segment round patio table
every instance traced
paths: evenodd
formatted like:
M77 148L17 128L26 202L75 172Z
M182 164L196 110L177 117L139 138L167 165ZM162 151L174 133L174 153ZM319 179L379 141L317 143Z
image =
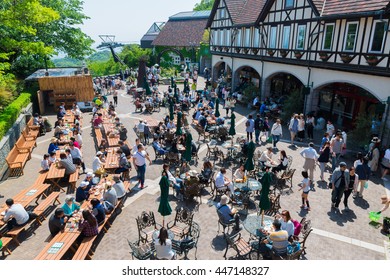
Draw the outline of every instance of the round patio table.
M234 188L237 189L238 189L241 191L261 191L262 187L261 183L255 179L249 178L246 182L240 183L235 182L234 184Z
M251 235L259 237L265 236L261 233L260 229L264 229L268 231L270 231L271 230L274 219L273 217L264 215L264 225L265 226L261 227L261 215L259 216L256 214L249 214L243 222L243 225L246 231L250 233Z

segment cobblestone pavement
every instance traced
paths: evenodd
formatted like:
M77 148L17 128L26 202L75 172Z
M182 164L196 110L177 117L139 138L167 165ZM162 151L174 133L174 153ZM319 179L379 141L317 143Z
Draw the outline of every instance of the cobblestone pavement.
M390 184L384 185L379 176L373 177L362 199L354 199L350 198L349 202L351 211L332 212L330 205L330 190L326 188L326 183L317 182L314 191L309 194L311 209L310 213L301 209L301 195L296 186L301 180L301 173L304 159L298 154L305 143L297 143L298 149L291 149L288 138L278 144L279 150L285 149L288 155L293 155L293 168L297 168L293 180L293 192L289 194L284 194L281 198L282 209L288 209L294 218L299 220L303 217L311 218L313 230L307 241L307 253L304 258L310 260L382 260L386 258L385 249L388 238L377 229L369 225L368 212L377 211L381 208L380 197L390 189ZM147 189L141 190L135 187L120 214L116 217L107 233L101 235L93 258L99 260L118 260L131 259L130 249L126 240L134 241L138 238L137 227L135 219L143 210L154 211L158 223L162 224L162 217L158 214L159 187L158 183L161 170L161 160L147 167ZM210 200L211 196L206 189L202 199L202 203L197 207L195 202L177 202L171 194L170 201L173 210L178 206L186 206L195 211L194 220L201 226L201 231L197 254L197 259L222 259L226 245L221 232L217 233L218 226L215 208ZM17 178L10 178L0 183L0 204L4 203L6 198L12 197L32 183L36 179L40 164L41 157L47 150L52 132L38 139L38 147L34 149L32 159L26 164L24 176ZM9 260L27 260L34 259L44 247L49 238L49 233L46 219L42 226L31 228L21 235L21 246L11 247L13 254L1 258ZM128 129L129 142L133 145L135 136L133 129L136 123L149 114L134 113L133 98L121 91L117 110L122 121ZM87 167L91 167L95 149L91 133L90 121L91 115L85 112L83 122L83 151ZM251 110L245 107L237 106L236 111L236 130L239 136L245 135L245 117ZM206 145L201 141L200 164L191 167L200 171L201 165L206 155ZM161 119L168 111L163 107L161 111L153 113L152 118ZM353 157L348 155L343 159L350 165L353 161ZM316 143L319 143L322 132L316 132ZM170 216L166 217L166 222L173 220L175 211ZM195 258L195 253L192 249L189 255L190 260ZM150 145L147 149L154 160L154 154ZM243 229L242 234L245 238L249 239L249 234ZM230 174L237 166L228 165ZM315 178L319 180L319 167L315 172ZM256 148L264 151L266 145L261 145ZM191 127L192 136L197 136L196 131ZM233 256L234 252L230 249L227 257ZM64 201L65 194L61 194L60 201ZM54 115L48 118L54 123ZM217 162L216 168L220 168L221 164ZM83 180L85 175L81 175L79 180ZM162 91L168 86L161 86ZM135 176L135 170L130 175ZM285 137L289 137L286 130Z

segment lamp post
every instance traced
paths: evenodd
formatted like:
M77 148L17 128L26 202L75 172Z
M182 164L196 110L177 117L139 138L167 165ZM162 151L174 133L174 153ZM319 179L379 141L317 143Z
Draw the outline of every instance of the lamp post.
M389 95L386 101L385 100L386 108L386 113L383 125L382 124L381 134L381 138L380 136L381 142L382 144L383 142L384 134L386 133L387 123L390 111L390 97ZM388 141L386 144L387 145L389 145Z

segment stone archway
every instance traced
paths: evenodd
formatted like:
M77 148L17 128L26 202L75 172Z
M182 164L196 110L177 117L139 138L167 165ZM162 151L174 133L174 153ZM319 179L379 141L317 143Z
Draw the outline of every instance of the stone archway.
M181 63L184 63L184 57L182 53L177 49L168 47L169 48L166 48L159 52L158 56L157 57L157 64L161 65L160 64L162 55L165 53L169 52L173 52L180 56Z
M260 84L261 80L260 74L255 69L250 66L248 66L244 65L236 69L234 73L234 83L233 88L240 91L241 90L250 85L253 85L259 88L260 88Z
M296 90L300 92L303 90L304 86L303 82L293 74L286 72L277 72L272 74L265 79L265 97L270 97L279 99L282 98L282 99L290 93Z

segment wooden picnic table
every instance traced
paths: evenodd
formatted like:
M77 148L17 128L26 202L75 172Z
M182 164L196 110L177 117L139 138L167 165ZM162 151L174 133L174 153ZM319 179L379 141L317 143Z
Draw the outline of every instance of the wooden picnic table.
M65 254L74 244L77 239L81 233L76 226L73 228L67 228L62 232L58 233L44 248L40 253L34 260L60 260Z
M105 165L104 167L106 171L111 171L116 169L119 168L119 160L118 155L114 152L108 152L106 158Z
M147 116L146 115L145 119L147 123L147 124L150 128L154 128L158 126L159 125L159 121L151 117Z
M48 174L46 178L49 181L56 187L65 192L65 191L59 184L60 179L64 177L65 175L65 168L56 166L56 163L53 163L50 167Z
M109 134L115 127L115 125L111 123L103 123L102 125L104 129L107 136L107 138Z
M109 145L109 147L119 147L119 143L118 143L120 139L118 135L117 137L107 137L107 141Z
M14 197L13 198L14 202L20 204L24 207L26 207L30 204L35 200L35 202L38 206L38 201L41 196L46 197L45 192L52 185L48 184L41 184L37 185L33 185L26 189L25 189Z

